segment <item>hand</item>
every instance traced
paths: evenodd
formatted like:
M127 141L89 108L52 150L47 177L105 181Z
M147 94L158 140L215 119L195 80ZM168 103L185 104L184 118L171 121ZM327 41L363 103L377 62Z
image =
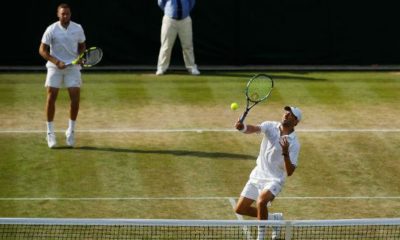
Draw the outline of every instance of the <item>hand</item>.
M59 69L65 69L67 67L63 61L61 61L57 60L56 65Z
M282 136L280 139L280 144L282 148L282 154L284 155L289 154L289 142L287 138L287 136Z
M78 64L82 66L85 64L86 60L83 58L82 58L78 60L77 64Z
M244 124L242 122L238 121L237 123L236 121L235 128L240 131L241 130L244 128Z

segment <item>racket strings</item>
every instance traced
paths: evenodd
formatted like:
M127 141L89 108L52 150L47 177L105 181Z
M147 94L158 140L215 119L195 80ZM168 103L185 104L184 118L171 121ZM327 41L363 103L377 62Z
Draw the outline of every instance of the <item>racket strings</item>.
M247 92L248 94L249 99L254 102L260 101L267 97L272 89L271 82L269 79L263 79L259 78L261 79L253 79L253 80L248 86Z
M87 65L94 65L98 63L102 58L103 53L102 53L101 49L97 49L99 48L92 50L87 52L85 55L83 59L84 64Z

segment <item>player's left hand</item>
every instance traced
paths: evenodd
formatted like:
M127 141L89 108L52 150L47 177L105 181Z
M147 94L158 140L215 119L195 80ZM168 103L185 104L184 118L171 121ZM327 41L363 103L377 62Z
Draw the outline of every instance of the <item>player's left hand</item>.
M65 69L67 67L65 63L62 61L57 61L56 66L60 69Z
M85 59L83 58L81 59L79 59L77 63L78 64L82 66L85 64Z

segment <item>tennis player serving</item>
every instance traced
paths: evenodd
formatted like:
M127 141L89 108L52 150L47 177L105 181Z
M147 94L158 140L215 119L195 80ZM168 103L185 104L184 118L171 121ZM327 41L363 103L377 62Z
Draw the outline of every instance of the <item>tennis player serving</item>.
M251 173L248 181L242 191L235 210L238 214L256 217L260 220L268 220L268 206L281 191L287 176L291 176L297 167L300 145L295 132L295 127L300 121L302 117L301 109L295 107L285 106L281 122L271 121L266 121L258 125L247 125L239 121L235 124L236 129L246 134L259 133L263 133L264 137L261 143L259 155L257 159L256 166ZM259 230L259 238L263 238L263 232ZM251 206L255 201L257 206ZM274 220L281 220L275 218Z

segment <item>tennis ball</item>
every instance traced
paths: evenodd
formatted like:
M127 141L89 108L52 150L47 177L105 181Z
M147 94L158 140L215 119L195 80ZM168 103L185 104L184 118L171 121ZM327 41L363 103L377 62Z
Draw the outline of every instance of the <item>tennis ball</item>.
M234 103L231 103L231 109L233 110L237 110L239 106L238 105L236 102L232 102Z

